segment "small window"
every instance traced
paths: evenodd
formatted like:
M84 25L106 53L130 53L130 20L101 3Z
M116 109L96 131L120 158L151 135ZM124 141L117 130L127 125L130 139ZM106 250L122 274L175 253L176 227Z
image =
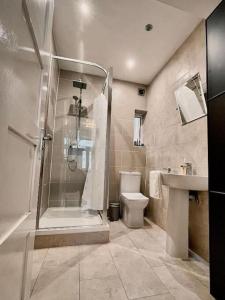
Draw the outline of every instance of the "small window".
M134 129L133 142L134 146L144 146L143 131L143 125L146 114L146 111L136 110L135 109L134 124Z

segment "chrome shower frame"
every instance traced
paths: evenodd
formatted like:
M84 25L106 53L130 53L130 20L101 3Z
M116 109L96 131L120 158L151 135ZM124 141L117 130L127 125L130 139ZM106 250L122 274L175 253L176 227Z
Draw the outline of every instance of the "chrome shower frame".
M97 64L92 62L81 60L70 58L60 56L52 55L52 58L61 61L65 61L73 63L86 65L98 68L104 72L106 76L104 84L102 88L102 92L103 94L107 93L108 106L107 119L106 141L105 158L105 171L104 192L104 202L103 211L101 215L103 219L103 222L107 222L107 211L109 203L109 162L110 136L111 120L111 116L112 94L112 90L113 72L113 68L111 67L107 70L100 65Z
M108 76L111 69L112 71L112 67L109 68L109 71L106 70L106 69L99 65L95 63L87 61L80 60L76 59L68 58L60 56L53 55L52 58L59 60L64 61L75 63L91 66L95 67L101 70L105 73L106 77L106 79L102 89L103 94L104 94L107 82Z

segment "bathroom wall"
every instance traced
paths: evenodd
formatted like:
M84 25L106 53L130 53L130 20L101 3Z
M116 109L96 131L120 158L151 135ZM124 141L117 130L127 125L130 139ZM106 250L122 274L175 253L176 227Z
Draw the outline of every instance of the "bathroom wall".
M148 178L150 170L166 168L178 169L184 158L192 164L196 174L203 175L207 175L207 118L205 117L184 126L181 126L179 114L176 108L176 103L174 93L175 86L185 78L190 78L199 71L203 84L206 82L206 68L205 29L203 21L184 43L159 73L148 88L147 97L147 114L144 128L146 144L146 177ZM199 204L190 201L189 232L190 241L189 245L192 250L207 260L208 260L208 194L207 193L199 193ZM163 191L164 196L162 200L151 199L147 211L147 215L160 226L165 229L168 203L168 192L165 187ZM147 196L149 191L147 179L146 190Z
M145 151L145 147L137 147L133 145L133 122L135 109L146 110L146 96L138 96L138 89L141 85L118 80L114 80L113 83L112 117L111 129L110 154L110 175L109 198L110 202L119 201L119 171L140 171L142 175L141 189L144 193L145 179L145 166L146 160Z

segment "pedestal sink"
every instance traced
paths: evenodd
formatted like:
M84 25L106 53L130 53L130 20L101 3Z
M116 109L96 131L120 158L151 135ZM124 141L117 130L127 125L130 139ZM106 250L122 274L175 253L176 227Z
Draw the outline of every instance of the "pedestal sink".
M167 233L166 250L169 255L175 257L184 259L188 259L188 235L189 213L189 190L200 191L208 191L208 177L199 176L195 175L181 175L166 173L162 173L162 184L169 187L169 201L168 205L167 226Z

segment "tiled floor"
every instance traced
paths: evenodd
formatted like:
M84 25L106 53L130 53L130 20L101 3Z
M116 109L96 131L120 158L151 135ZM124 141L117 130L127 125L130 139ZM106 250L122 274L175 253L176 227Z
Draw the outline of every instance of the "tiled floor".
M204 263L193 260L185 261L170 258L166 255L164 250L165 238L165 233L157 226L153 224L142 229L130 230L121 222L113 222L111 225L111 240L110 244L81 246L35 250L34 259L32 300L125 300L129 299L150 300L196 300L200 299L204 300L211 299L208 289L208 268Z
M82 209L81 207L50 207L52 208L47 208L47 209L41 217L40 220L39 228L54 228L71 227L82 226L97 225L101 225L102 223L102 219L98 212L91 211Z

